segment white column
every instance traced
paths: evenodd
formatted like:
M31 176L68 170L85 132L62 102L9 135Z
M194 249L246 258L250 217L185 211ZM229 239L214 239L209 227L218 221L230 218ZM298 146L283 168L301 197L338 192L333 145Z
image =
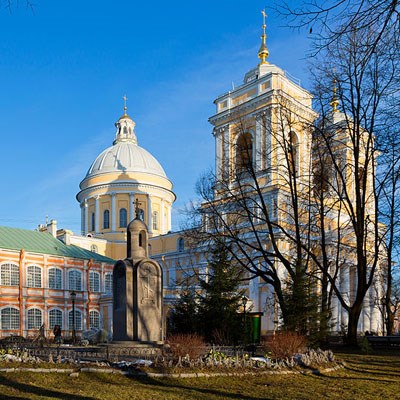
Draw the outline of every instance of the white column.
M340 330L340 317L339 313L340 307L338 300L335 294L333 292L331 300L331 311L332 315L331 318L332 328L333 332L339 332Z
M267 125L267 120L269 123L269 120L267 116L268 114L264 117L263 123L265 132L264 136L265 144L265 168L267 172L267 178L268 176L270 181L271 179L271 154L272 150L271 137L271 127Z
M160 214L161 234L165 234L166 233L165 226L165 222L164 211L165 213L164 206L164 201L165 200L161 199L161 210Z
M152 209L151 198L149 194L147 194L147 199L148 223L148 232L151 236L152 232Z
M167 231L171 231L171 207L168 203L168 215L167 213L168 217L167 226Z
M345 265L341 265L340 276L340 284L342 296L346 304L350 304L350 270L349 266ZM347 327L348 323L348 313L342 306L341 315L341 324Z
M89 230L89 220L88 207L88 203L86 198L84 201L84 224L83 235L86 236Z
M230 180L230 173L231 175L230 166L232 162L233 164L233 160L231 160L231 154L233 150L230 138L230 130L231 132L230 125L229 125L227 129L226 128L223 134L224 134L224 141L223 139L224 147L223 151L224 167L225 175L226 179ZM232 156L233 158L233 153Z
M116 196L115 192L112 192L111 197L111 228L114 233L116 230Z
M254 278L249 281L249 296L252 301L253 301L254 307L253 311L259 312L260 311L260 299L259 286L259 282L258 278Z
M370 330L377 334L382 334L383 330L383 323L382 312L380 308L382 305L381 299L383 294L383 289L378 278L377 277L371 288L369 290L374 292L370 292L371 300L371 321Z
M370 331L371 329L371 306L370 291L367 291L363 301L363 309L361 313L361 317L363 317L359 319L362 320L362 325L360 330L363 332L367 331L366 330Z
M215 172L218 179L223 179L223 170L224 166L223 165L223 143L222 136L223 134L219 128L217 131L216 129L215 146Z
M262 130L262 126L258 117L255 121L256 122L254 142L253 151L253 156L255 171L259 171L263 168L264 164L264 153L263 149Z
M95 233L99 232L100 224L100 206L99 202L100 196L96 196L95 199Z
M130 192L129 197L130 195L129 216L130 219L128 223L134 219L135 218L135 214L134 197L134 193L132 192Z
M80 205L81 209L81 235L84 236L85 236L85 205L83 201Z

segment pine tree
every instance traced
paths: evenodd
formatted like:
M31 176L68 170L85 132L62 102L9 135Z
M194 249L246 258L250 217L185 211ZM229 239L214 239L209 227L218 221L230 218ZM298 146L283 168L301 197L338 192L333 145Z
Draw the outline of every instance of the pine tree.
M235 344L242 339L242 314L238 313L243 293L239 289L241 279L240 270L232 260L226 244L217 239L210 249L209 254L209 270L206 277L200 277L200 282L201 291L199 297L199 314L200 330L206 341L221 344Z
M182 291L179 297L174 304L174 306L169 315L168 322L168 329L167 327L168 334L187 333L197 333L199 324L198 319L198 312L197 295L194 288L187 288Z

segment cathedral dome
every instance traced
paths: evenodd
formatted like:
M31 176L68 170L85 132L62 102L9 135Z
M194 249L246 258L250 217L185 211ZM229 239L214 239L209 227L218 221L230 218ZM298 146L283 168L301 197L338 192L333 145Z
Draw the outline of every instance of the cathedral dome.
M86 175L86 178L105 173L115 172L119 173L132 172L138 172L157 175L162 177L167 178L164 170L156 158L143 148L132 142L124 141L120 141L106 149L96 158L90 167Z
M126 113L126 106L125 112L115 124L117 128L113 144L98 155L91 165L85 177L79 186L83 190L89 187L96 186L100 184L108 184L126 181L134 181L138 183L149 184L155 184L168 190L172 190L172 185L167 176L164 170L156 158L143 148L139 146L135 132L135 123Z
M126 255L127 226L135 217L147 225L149 236L164 234L171 230L171 209L176 197L172 190L173 186L157 159L146 150L139 146L135 132L135 123L126 113L127 108L125 102L124 113L115 124L116 128L115 138L112 145L100 153L95 159L80 184L80 190L76 196L81 208L81 230L83 235L89 234L93 237L105 239L111 242L110 252L113 258L118 259Z

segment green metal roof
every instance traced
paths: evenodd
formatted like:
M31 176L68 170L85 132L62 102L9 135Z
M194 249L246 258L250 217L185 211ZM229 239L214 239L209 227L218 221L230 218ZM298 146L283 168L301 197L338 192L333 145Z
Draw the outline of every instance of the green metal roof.
M41 232L9 227L0 226L0 248L15 250L19 250L23 249L28 252L39 253L58 256L82 259L93 259L93 261L111 263L115 263L115 260L98 254L74 245L67 245L55 238L50 234L46 232Z

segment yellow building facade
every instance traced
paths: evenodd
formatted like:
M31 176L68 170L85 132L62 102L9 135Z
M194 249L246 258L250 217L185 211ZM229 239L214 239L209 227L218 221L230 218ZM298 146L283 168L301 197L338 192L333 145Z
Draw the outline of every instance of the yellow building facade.
M215 140L215 175L217 184L214 193L216 202L225 202L226 189L233 190L246 165L251 164L257 177L257 183L262 189L262 194L272 216L282 223L288 214L288 203L290 174L295 175L301 192L302 186L310 188L310 172L313 156L313 125L318 116L312 106L312 95L285 71L267 61L268 54L264 24L258 64L244 75L243 83L215 99L215 113L209 120ZM115 259L123 259L126 255L126 225L138 215L149 227L149 254L163 267L164 279L164 303L170 303L176 299L183 281L196 273L207 274L207 248L189 248L186 232L171 232L171 208L175 199L171 183L157 160L138 145L134 129L136 123L127 115L125 106L123 115L116 123L117 130L113 144L96 158L82 182L77 197L81 207L82 236L64 235L72 242ZM259 278L251 279L242 287L249 300L249 310L263 313L261 331L265 334L278 329L279 311L273 289ZM372 288L366 295L364 309L360 319L359 330L381 332L382 322L375 298L380 295L372 292L377 288ZM338 151L342 151L340 143L346 146L346 132L341 128L346 116L334 107L330 117L330 129L337 131ZM338 299L333 296L332 305L333 331L338 332L347 322L347 311L343 309ZM355 282L350 266L343 266L338 277L341 289L351 298ZM290 253L291 244L283 237L278 240L280 251ZM335 207L331 209L332 232L336 221ZM276 265L283 282L286 278L284 268ZM206 217L202 222L204 230L211 229ZM349 176L348 185L352 185L353 176ZM290 144L290 150L284 148L285 142ZM374 206L371 202L369 206L372 212ZM345 224L346 215L342 215Z

